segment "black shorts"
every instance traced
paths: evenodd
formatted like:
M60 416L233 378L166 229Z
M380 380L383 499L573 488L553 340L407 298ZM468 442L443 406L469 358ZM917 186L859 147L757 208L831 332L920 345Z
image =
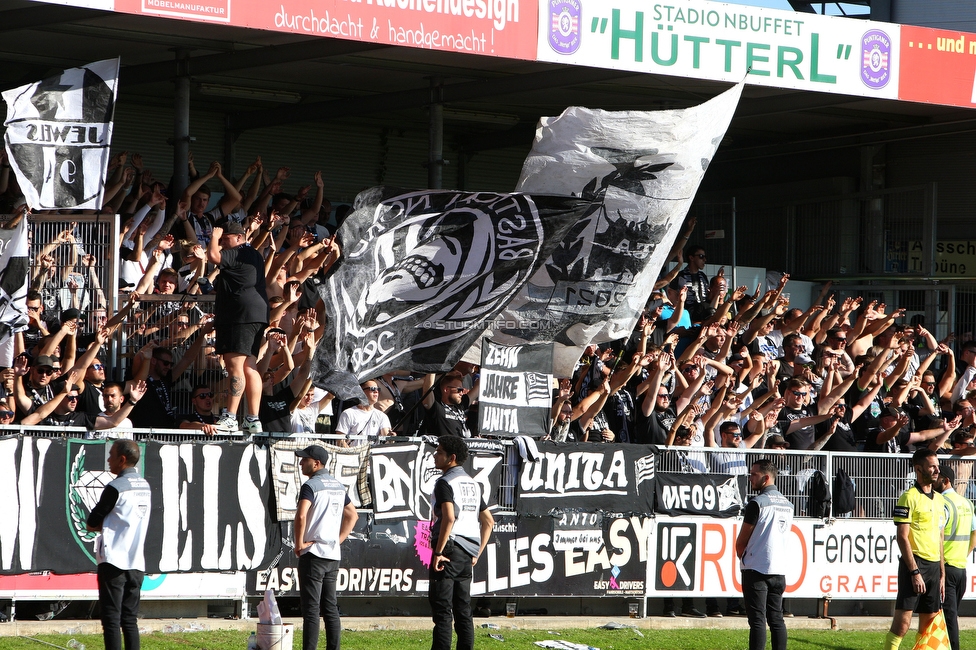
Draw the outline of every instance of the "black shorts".
M898 569L898 590L896 598L895 609L913 611L917 613L935 613L942 610L940 582L941 574L939 562L933 562L914 556L916 564L924 581L926 589L925 594L916 594L913 589L912 578L905 562L899 560Z
M215 344L215 352L219 354L232 353L244 354L257 357L259 353L266 325L262 323L234 323L215 326L216 339Z

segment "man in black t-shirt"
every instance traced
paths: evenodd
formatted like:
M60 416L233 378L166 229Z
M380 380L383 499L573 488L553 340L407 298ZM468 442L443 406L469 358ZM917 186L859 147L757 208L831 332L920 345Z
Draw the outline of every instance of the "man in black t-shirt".
M787 382L783 395L786 404L779 414L779 422L784 424L784 436L792 450L806 450L811 448L815 441L815 425L829 418L829 414L818 415L814 406L807 407L805 403L810 394L811 388L809 384L802 380L794 378Z
M128 417L136 403L142 398L146 390L145 382L136 382L131 386L129 396L120 408L111 417L75 411L79 401L77 381L81 372L75 371L70 374L64 385L64 389L53 398L22 420L23 425L34 425L70 427L82 427L88 429L109 429L117 427Z
M453 371L444 375L440 382L439 400L434 398L434 391L430 391L424 399L424 407L428 410L422 427L424 434L438 437L449 435L470 438L471 434L467 426L467 410L478 399L470 397L477 394L477 386L469 392L463 386L461 372ZM435 375L428 375L425 381L425 393L433 384Z
M639 444L648 444L665 445L671 428L677 416L671 405L671 396L666 387L659 385L655 393L648 392L644 399L641 415L638 419L638 423L635 442ZM654 401L650 414L643 416L649 406L648 402L653 399Z
M191 400L192 412L180 415L177 419L177 427L183 429L194 429L202 431L207 435L211 436L221 432L216 426L217 419L213 412L213 404L214 392L213 388L206 384L196 384L193 389Z
M706 263L706 256L704 247L693 245L687 248L685 254L687 266L679 272L674 281L670 284L669 288L675 291L680 291L683 287L688 286L687 296L685 302L685 307L694 322L700 322L703 318L705 309L708 305L708 295L709 281L703 270Z
M226 429L237 430L237 413L242 397L246 394L249 413L245 415L244 430L249 434L261 433L262 427L258 414L262 392L262 376L255 366L265 329L269 322L270 311L265 286L264 258L246 242L244 228L236 222L228 222L225 229L215 226L208 250L208 261L221 266L215 282L216 294L215 315L216 351L222 355L230 379L230 391L226 406L219 419L219 425Z

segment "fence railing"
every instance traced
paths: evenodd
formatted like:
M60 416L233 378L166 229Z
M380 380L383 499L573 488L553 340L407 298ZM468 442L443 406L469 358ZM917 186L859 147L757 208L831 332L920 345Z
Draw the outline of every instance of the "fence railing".
M810 516L810 483L815 473L822 472L832 494L834 474L842 468L854 483L855 505L853 511L841 516L849 518L889 519L899 495L911 486L915 479L908 454L887 454L693 448L663 448L658 458L657 473L714 473L719 464L749 468L753 462L763 458L771 459L779 471L777 487L794 505L794 516ZM507 451L497 496L503 511L517 511L517 485L521 462L516 446L509 440L501 440ZM199 431L175 429L133 429L125 431L137 440L154 440L160 442L208 441L244 441L243 434L208 436ZM940 463L951 467L955 474L956 491L969 498L976 496L976 477L973 470L976 457L940 456ZM105 432L89 432L82 428L0 425L0 435L26 435L40 437L101 437ZM278 440L320 440L331 444L344 437L330 434L263 433L249 440L258 444L271 444ZM419 440L411 437L392 436L380 439L374 446ZM728 463L729 454L743 456L745 463Z

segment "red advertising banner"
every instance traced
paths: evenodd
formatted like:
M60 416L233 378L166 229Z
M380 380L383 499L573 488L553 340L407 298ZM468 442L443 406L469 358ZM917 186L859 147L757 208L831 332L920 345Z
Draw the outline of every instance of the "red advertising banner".
M899 95L900 100L959 106L970 108L976 105L976 34L902 25L901 30L901 43Z
M472 54L534 60L536 56L538 9L536 0L281 0L274 2L259 0L115 0L115 11L292 33Z

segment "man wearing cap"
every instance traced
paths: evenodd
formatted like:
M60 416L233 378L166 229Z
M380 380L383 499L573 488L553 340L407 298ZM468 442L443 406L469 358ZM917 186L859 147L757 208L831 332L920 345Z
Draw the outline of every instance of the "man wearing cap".
M208 249L208 258L211 263L219 265L219 273L215 279L216 297L215 312L216 352L222 355L229 376L230 390L227 403L218 421L219 426L230 431L237 431L237 412L242 399L246 394L247 412L243 428L248 435L262 432L259 414L262 392L262 377L255 364L270 315L269 302L266 294L264 258L246 242L244 227L235 222L227 222L225 229L214 227Z
M943 540L945 568L945 591L943 610L952 650L960 650L959 639L958 610L966 590L966 570L967 560L976 545L976 522L972 501L958 494L954 489L955 473L950 466L942 464L939 468L939 477L936 484L945 502L945 524L943 532Z
M64 389L47 402L22 419L21 425L33 425L71 427L81 427L91 430L113 429L122 425L127 419L133 408L146 392L146 384L142 381L133 382L128 397L114 413L102 415L76 411L79 399L78 387L75 383L81 372L73 371L62 385Z
M133 440L117 440L112 445L107 460L109 471L117 477L105 486L98 502L89 515L87 521L87 531L101 533L96 541L97 577L105 650L121 650L123 637L126 650L136 650L140 647L138 617L142 585L145 573L144 545L149 526L151 507L150 484L139 474L140 447Z
M457 634L457 650L474 650L474 634L470 595L472 569L491 536L494 521L482 496L480 485L468 476L461 466L469 456L467 445L462 438L452 435L440 436L433 458L435 468L443 473L435 483L432 493L430 539L432 555L429 573L429 600L434 624L432 650L450 650L452 643L452 621Z
M299 575L301 608L303 616L303 650L314 650L318 645L320 609L326 625L327 650L340 650L341 625L336 596L336 586L340 557L340 546L352 530L359 517L344 488L325 468L328 457L326 450L320 446L312 445L297 452L302 473L309 478L301 487L294 522L295 552L299 559Z
M60 371L60 361L52 356L39 356L32 366L28 367L28 361L26 356L20 356L15 360L14 371L15 369L14 392L18 415L21 419L53 398L55 393L51 385L52 380L58 376Z

